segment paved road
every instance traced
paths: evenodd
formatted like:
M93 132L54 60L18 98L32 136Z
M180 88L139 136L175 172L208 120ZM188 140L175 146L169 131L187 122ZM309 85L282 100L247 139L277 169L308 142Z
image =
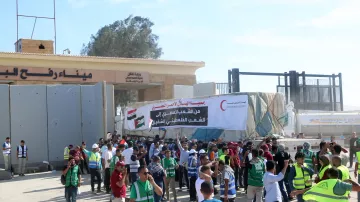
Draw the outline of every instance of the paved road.
M0 188L1 192L0 197L0 201L13 202L25 201L32 202L57 202L64 201L64 188L60 181L60 171L55 173L44 173L30 174L24 177L15 177L14 179L6 181L0 181ZM84 175L83 178L84 184L81 188L82 193L78 197L78 201L84 202L97 201L109 201L109 195L104 193L93 195L90 191L90 175ZM188 192L178 192L178 200L182 202L185 201L189 201L189 196ZM242 202L246 201L245 195L241 190L237 194L237 202ZM353 202L357 201L357 192L352 192L350 201ZM351 169L351 173L354 171Z

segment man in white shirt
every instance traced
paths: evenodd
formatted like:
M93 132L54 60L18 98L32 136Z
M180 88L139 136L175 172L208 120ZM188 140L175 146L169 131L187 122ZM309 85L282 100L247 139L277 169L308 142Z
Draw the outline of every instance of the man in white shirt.
M275 201L282 202L282 196L279 187L278 182L282 180L283 179L288 166L289 161L288 160L284 160L284 166L281 172L277 175L275 175L276 164L274 161L270 160L271 161L267 161L266 166L267 171L264 175L263 180L265 189L267 194L266 194L265 198L265 202L273 202Z
M131 142L128 143L128 148L126 149L122 152L122 156L124 156L124 159L125 165L127 169L127 173L130 173L130 165L131 157L133 153L133 143ZM130 181L130 175L127 175L129 178Z
M189 152L188 147L188 143L184 141L185 142L180 142L179 138L179 134L176 134L176 140L178 147L180 151L179 171L179 191L182 191L183 183L183 179L185 179L186 185L186 186L189 190L189 182L187 166L186 166L188 163Z
M212 177L211 179L212 172L210 167L206 165L202 166L201 165L200 172L207 175L199 175L199 176L195 183L195 186L198 199L198 202L202 202L204 199L204 197L202 193L201 192L201 184L206 181L212 183ZM211 197L214 197L214 194L212 193Z
M3 148L2 146L4 160L5 168L5 170L9 170L11 173L11 150L10 137L7 137L4 143L3 144Z
M102 161L102 165L104 169L104 158L105 154L108 150L107 143L107 141L104 141L104 145L101 147L100 152Z
M108 143L107 146L108 150L105 152L104 153L104 163L105 175L104 182L105 188L107 193L110 193L110 163L113 156L112 148L112 144L110 143Z

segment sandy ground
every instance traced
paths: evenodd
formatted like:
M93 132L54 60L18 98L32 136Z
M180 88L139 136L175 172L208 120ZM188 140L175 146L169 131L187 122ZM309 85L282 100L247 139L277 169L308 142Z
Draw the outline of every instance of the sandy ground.
M64 196L64 187L60 181L60 172L57 171L56 173L50 173L52 172L44 173L29 174L24 177L15 176L15 178L11 180L4 181L0 181L0 201L13 202L27 201L30 202L56 202L65 201ZM78 197L78 201L109 201L110 195L104 193L93 195L90 191L90 175L83 175L83 186L80 188L82 193ZM178 201L189 201L189 196L188 192L182 191L184 192L178 192ZM243 191L238 191L236 201L238 202L242 201L246 201L246 197ZM352 192L350 201L353 202L357 201L357 192ZM353 174L353 168L349 171Z

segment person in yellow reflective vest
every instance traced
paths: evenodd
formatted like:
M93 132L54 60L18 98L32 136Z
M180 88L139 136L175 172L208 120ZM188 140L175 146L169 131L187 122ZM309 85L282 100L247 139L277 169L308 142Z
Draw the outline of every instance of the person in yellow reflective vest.
M357 151L355 154L356 158L355 159L355 164L354 177L357 178L357 175L360 174L360 169L359 165L360 159L360 151ZM360 199L360 193L358 193L358 199ZM360 183L360 176L358 179L358 183Z
M225 145L222 149L223 154L219 157L219 160L221 160L225 162L225 164L230 165L230 157L228 156L229 154L229 148L226 146Z
M328 177L327 173L329 168L331 168L330 160L328 156L326 155L322 156L320 156L319 161L319 162L321 166L319 170L318 176L315 179L315 183L319 183L320 181L328 179Z
M297 152L295 156L296 163L290 168L289 176L288 177L291 191L297 190L301 190L312 187L312 183L311 179L314 173L313 169L309 167L305 162L304 164L305 157L304 153L300 152ZM297 197L297 202L301 202L305 201L302 199L302 194L298 194Z
M342 160L340 156L333 156L332 159L332 166L337 168L339 171L339 179L343 181L350 179L350 176L349 169L343 165L342 164Z
M89 151L85 149L83 149L84 153L88 156L90 173L91 177L91 187L92 193L96 194L95 193L94 187L95 181L95 177L97 181L97 192L100 193L101 191L101 171L102 167L101 160L101 156L99 152L100 150L98 144L93 144L92 147L92 151Z
M360 192L360 185L350 179L346 180L346 182L342 182L342 181L338 179L340 171L337 168L333 167L328 169L328 175L329 179L324 180L320 182L312 187L301 190L296 190L292 191L291 195L293 196L302 194L302 200L305 201L333 202L348 202L350 198L348 198L350 191Z
M73 147L73 145L68 145L70 146L66 146L64 149L64 164L67 165L68 163L69 158L70 154L70 151Z

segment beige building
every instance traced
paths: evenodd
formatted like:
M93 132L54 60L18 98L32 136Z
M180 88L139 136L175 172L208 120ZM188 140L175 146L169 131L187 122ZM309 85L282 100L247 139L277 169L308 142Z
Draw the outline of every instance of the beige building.
M138 90L138 101L150 101L162 99L173 99L174 85L194 85L196 81L195 71L198 69L205 66L205 62L192 62L165 60L122 58L98 57L63 55L54 55L52 41L21 39L15 43L15 52L0 52L0 83L7 83L15 85L38 84L93 84L102 81L113 84L115 90Z

